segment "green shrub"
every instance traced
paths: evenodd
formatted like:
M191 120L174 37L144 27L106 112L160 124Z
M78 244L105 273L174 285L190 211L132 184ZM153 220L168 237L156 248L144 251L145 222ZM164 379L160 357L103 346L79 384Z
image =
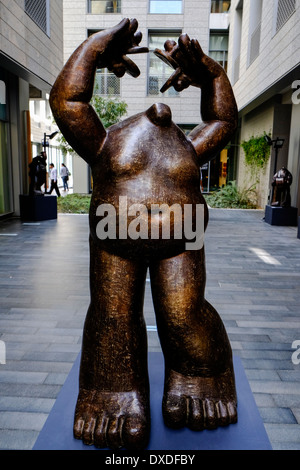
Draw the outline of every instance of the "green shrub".
M90 203L91 199L91 195L74 193L57 199L58 211L60 213L65 213L86 214L89 212Z
M253 201L256 197L255 186L253 186L248 189L239 189L237 186L235 181L230 182L225 186L211 195L205 195L205 198L209 206L215 208L234 208L251 209L255 209L256 205Z
M246 165L250 167L253 174L255 174L261 170L265 168L270 156L270 147L266 140L266 134L256 137L252 136L248 141L242 141L241 145L245 153L245 161Z

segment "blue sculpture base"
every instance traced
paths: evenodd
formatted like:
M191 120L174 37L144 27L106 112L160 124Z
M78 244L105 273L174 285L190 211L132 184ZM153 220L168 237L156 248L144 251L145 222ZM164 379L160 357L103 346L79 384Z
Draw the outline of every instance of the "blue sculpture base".
M265 209L265 222L271 225L284 226L297 226L298 209L294 207L279 207L267 205Z
M42 221L46 220L57 219L57 196L43 195L39 196L19 195L20 203L20 214L22 220L33 221Z
M179 430L173 430L166 427L163 421L161 409L164 375L164 361L162 353L149 353L149 370L151 393L151 434L149 444L146 450L170 450L183 451L212 450L272 450L271 446L256 405L240 359L235 357L234 362L238 400L238 423L213 430L207 430L200 432L194 432L186 428ZM86 446L79 440L73 438L73 420L78 391L78 380L80 359L79 355L76 361L34 446L34 450L99 450L92 446Z

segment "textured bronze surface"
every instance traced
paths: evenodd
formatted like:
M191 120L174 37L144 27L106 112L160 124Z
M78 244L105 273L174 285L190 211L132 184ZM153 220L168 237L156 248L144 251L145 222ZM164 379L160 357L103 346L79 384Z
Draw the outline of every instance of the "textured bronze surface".
M139 221L150 227L155 217L160 225L166 215L151 212L152 205L204 205L205 228L208 221L208 212L200 190L200 166L209 160L226 145L236 128L237 110L231 87L223 68L203 53L197 41L185 35L180 36L178 43L167 41L164 50L155 52L176 69L163 89L173 85L178 92L191 85L202 88L201 109L202 123L194 129L188 137L173 123L170 107L158 102L145 111L105 130L90 104L96 67L106 67L118 76L128 73L135 77L139 74L139 69L125 54L148 51L138 46L142 38L137 31L137 21L125 19L115 27L95 34L78 47L64 67L51 92L50 102L56 122L74 150L91 165L94 183L90 214L90 279L91 301L84 327L79 395L75 413L74 436L84 442L101 447L141 449L147 445L150 429L149 390L147 367L147 337L143 314L143 304L146 273L149 268L158 329L165 361L165 387L163 401L163 413L166 424L174 428L187 426L194 430L209 429L237 422L237 406L231 347L222 322L217 312L204 298L205 282L204 248L197 250L185 250L185 238L177 239L175 235L175 221L171 219L169 240L160 233L158 239L121 237L119 224L121 208L120 197L126 197L127 205L140 204L147 209ZM100 219L96 209L104 204L115 207L117 238L100 239L96 230Z

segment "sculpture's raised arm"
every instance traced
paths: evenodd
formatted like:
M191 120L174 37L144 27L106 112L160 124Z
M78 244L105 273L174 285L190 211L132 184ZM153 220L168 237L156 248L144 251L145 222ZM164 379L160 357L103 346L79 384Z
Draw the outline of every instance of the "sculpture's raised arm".
M165 51L156 50L156 55L171 65L176 70L163 87L161 91L164 91L172 85L177 91L181 91L191 85L201 88L202 92L201 97L201 109L202 123L193 130L189 135L191 141L199 158L199 165L201 166L212 158L227 144L234 132L237 126L237 106L229 80L223 68L211 58L204 54L197 40L190 40L189 35L183 34L178 41L178 45L173 41L166 41L165 46Z
M68 142L75 151L90 164L95 160L103 145L106 136L106 132L99 118L89 103L92 98L96 68L107 68L120 78L126 72L135 77L139 76L140 71L134 62L125 55L143 52L148 52L147 48L137 47L143 37L137 30L138 24L136 20L123 19L117 26L94 34L79 46L67 62L57 79L51 91L50 98L50 105L57 124Z

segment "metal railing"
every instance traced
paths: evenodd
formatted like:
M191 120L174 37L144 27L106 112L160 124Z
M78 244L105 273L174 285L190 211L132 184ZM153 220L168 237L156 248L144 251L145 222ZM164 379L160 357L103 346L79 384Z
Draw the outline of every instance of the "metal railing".
M96 93L99 95L110 96L119 96L121 92L120 87L120 79L113 74L114 73L102 72L97 72L95 80Z
M49 36L50 31L49 18L49 0L25 0L25 11L28 15L37 25L44 32Z
M169 77L169 75L149 75L148 82L148 95L161 95L160 90ZM172 87L166 91L163 95L168 97L177 96L180 94Z
M278 32L296 10L296 0L278 0L277 23L276 21L276 32Z

